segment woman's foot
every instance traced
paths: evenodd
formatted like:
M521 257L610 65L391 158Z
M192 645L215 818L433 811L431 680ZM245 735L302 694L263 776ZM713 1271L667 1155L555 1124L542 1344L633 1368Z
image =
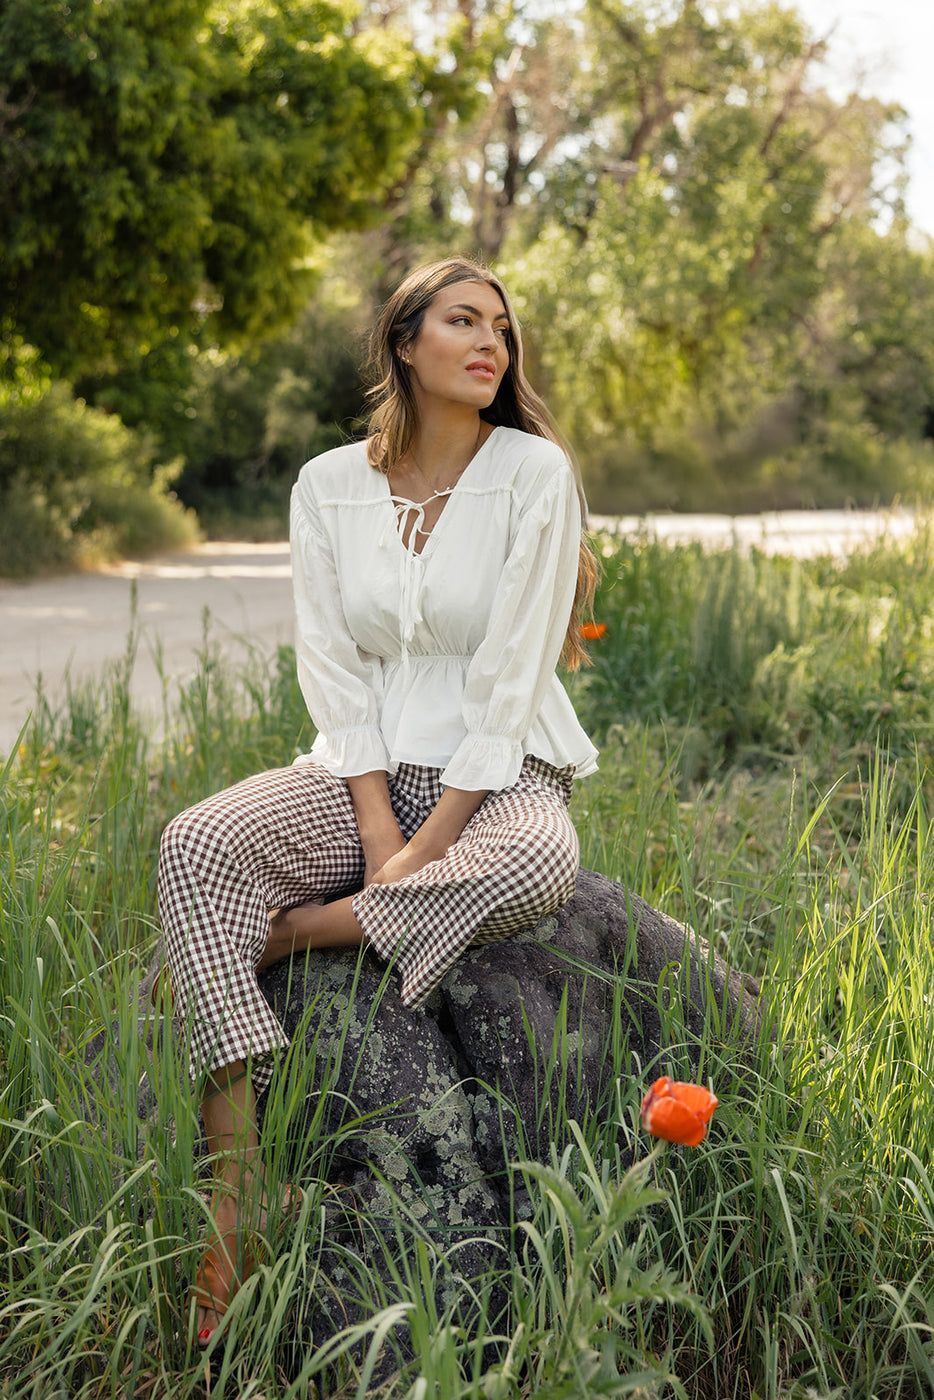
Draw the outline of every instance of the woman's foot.
M215 1203L212 1239L200 1260L191 1292L191 1299L196 1306L194 1326L199 1348L204 1351L209 1347L238 1289L254 1268L253 1251L244 1239L240 1260L238 1260L238 1243L241 1234L236 1202L228 1198Z
M293 953L307 950L358 946L365 941L363 931L354 914L352 895L327 903L322 900L309 901L289 908L269 910L269 933L266 945L255 970L259 973Z
M199 1347L203 1350L209 1348L236 1293L255 1268L257 1256L264 1244L257 1231L265 1231L267 1224L267 1204L265 1198L257 1216L256 1227L243 1231L235 1200L229 1196L214 1201L212 1239L200 1260L191 1292L192 1301L196 1304L195 1331ZM281 1198L277 1233L300 1212L304 1196L301 1187L286 1185Z

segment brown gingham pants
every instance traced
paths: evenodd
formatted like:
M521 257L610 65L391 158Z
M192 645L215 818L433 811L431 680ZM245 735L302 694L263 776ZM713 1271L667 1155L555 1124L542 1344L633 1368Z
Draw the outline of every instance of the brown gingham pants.
M258 987L255 970L268 938L270 909L357 891L352 908L366 939L384 960L394 959L404 1004L419 1006L469 944L498 942L560 908L572 896L579 859L578 838L567 811L574 773L527 756L515 785L489 795L442 858L394 883L363 888L364 859L347 783L310 761L253 776L181 813L163 833L159 872L159 905L176 1007L191 1030L190 1073L195 1084L209 1071L249 1057L257 1089L269 1081L269 1059L288 1042ZM439 769L402 763L389 784L392 807L404 836L409 839L437 804L442 791Z

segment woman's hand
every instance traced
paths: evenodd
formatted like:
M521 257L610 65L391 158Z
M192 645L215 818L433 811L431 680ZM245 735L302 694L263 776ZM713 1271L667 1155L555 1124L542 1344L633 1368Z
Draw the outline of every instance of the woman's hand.
M363 842L365 863L364 886L374 883L386 883L381 877L383 869L403 854L407 844L401 831L396 824L394 830L388 829L370 838Z
M422 869L430 858L418 852L409 841L400 851L391 856L373 875L366 883L389 884L399 880Z
M485 791L468 791L446 788L433 810L407 843L392 812L385 772L375 771L346 779L353 804L365 860L364 885L392 883L420 870L432 861L441 858L459 838L468 822L487 795Z
M449 848L458 840L471 817L479 807L487 794L480 791L468 791L446 788L434 809L402 849L391 856L373 876L373 883L387 884L419 871L432 862L443 858Z

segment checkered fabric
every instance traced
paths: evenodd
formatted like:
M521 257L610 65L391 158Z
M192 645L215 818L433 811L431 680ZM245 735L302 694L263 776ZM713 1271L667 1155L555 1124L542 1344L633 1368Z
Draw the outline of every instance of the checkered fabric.
M499 941L562 906L572 894L579 856L576 834L567 811L574 769L558 770L530 756L514 786L489 795L445 857L400 881L361 889L364 861L347 784L312 762L256 775L176 816L163 833L159 873L159 906L177 1011L190 1031L190 1070L194 1083L213 1068L250 1057L257 1088L269 1081L268 1059L288 1042L258 987L255 972L268 936L268 910L356 891L353 912L379 955L394 959L406 1005L419 1005L468 944ZM403 763L389 783L393 811L408 840L433 809L441 795L440 770Z
M580 856L576 832L567 812L574 769L557 770L537 758L527 757L515 785L489 795L444 857L390 885L369 885L354 897L354 912L372 946L386 960L392 958L401 978L401 998L409 1006L419 1006L468 945L498 942L564 905L573 893ZM424 818L442 795L437 769L415 769Z

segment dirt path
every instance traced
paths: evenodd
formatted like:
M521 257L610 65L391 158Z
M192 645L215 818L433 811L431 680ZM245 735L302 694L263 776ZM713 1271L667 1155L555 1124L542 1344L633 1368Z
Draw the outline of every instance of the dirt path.
M35 699L37 677L41 675L44 692L54 701L65 693L66 675L76 681L95 676L124 653L130 625L132 588L135 580L140 643L132 684L135 700L157 715L163 690L155 655L169 685L194 671L203 637L205 610L209 613L210 637L228 657L243 657L248 643L268 651L292 638L292 599L288 544L256 545L213 543L188 551L120 565L103 572L0 586L0 754L9 752Z
M161 669L169 687L193 672L202 641L205 610L210 614L210 637L231 658L242 657L248 645L269 651L292 638L292 606L288 546L215 543L141 562L126 563L103 572L18 584L0 583L0 754L8 753L35 699L37 676L53 702L63 696L69 674L75 681L99 675L103 667L123 655L129 630L132 582L136 581L140 647L133 677L133 694L138 703L157 715L163 690L155 655L161 651ZM911 533L915 519L907 512L790 512L748 517L664 515L593 521L600 526L613 524L625 535L643 530L672 541L699 540L712 547L738 543L803 557L821 554L845 555L861 544L885 534L898 539Z

